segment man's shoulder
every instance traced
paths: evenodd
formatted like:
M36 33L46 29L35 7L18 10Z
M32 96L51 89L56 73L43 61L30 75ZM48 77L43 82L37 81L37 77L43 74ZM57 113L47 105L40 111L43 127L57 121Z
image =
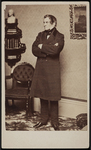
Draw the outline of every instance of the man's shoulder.
M53 36L60 38L64 37L64 34L59 32L57 29L55 29L53 34L55 35Z
M42 31L38 33L38 36L40 36L45 32L43 31Z
M65 37L64 36L64 34L59 32L57 29L57 36Z

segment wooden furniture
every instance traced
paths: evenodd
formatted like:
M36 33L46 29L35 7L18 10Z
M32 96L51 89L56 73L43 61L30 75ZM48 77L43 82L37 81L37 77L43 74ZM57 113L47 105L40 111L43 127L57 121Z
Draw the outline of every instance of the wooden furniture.
M7 62L10 67L14 66L15 64L21 60L21 54L24 53L26 49L26 45L23 43L21 43L22 34L22 30L18 28L18 19L15 19L15 23L9 23L8 24L7 19L5 19L5 62Z
M6 85L5 98L6 96L6 116L7 114L7 109L8 99L11 99L14 105L14 100L25 100L26 102L26 116L30 116L32 115L34 110L33 107L34 103L33 105L33 99L30 94L32 80L34 72L34 69L32 65L28 63L25 62L19 65L14 68L13 72L10 77L6 77L6 78L5 82L7 83L7 80L11 78L12 78L12 87L11 89L7 89L7 84Z

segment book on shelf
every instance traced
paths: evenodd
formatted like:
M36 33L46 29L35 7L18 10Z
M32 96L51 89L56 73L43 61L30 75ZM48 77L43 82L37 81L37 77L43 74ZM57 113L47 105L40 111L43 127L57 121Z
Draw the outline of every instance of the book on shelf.
M14 38L11 38L10 41L10 48L14 48Z
M14 45L15 43L14 47L17 48L19 47L19 44L18 39L15 39Z
M9 49L10 47L10 49L15 48L19 48L19 39L9 38L11 39L6 38L5 41L5 47Z
M10 44L10 42L8 38L7 41L7 48L11 47L9 46Z

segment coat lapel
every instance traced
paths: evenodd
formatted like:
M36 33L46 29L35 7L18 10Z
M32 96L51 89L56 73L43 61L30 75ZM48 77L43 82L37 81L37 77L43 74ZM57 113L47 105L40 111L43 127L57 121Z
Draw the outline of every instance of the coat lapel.
M46 32L44 31L42 35L42 39L41 39L43 44L44 42L46 44L52 42L50 41L54 41L57 31L56 28L51 34L49 38L47 40L46 36Z
M45 43L47 39L46 38L46 32L44 31L41 38L43 44L44 43Z

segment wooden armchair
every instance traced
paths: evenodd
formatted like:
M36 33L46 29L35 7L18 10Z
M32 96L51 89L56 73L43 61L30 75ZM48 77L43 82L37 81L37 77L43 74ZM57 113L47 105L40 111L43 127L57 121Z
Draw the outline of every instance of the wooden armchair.
M34 108L32 107L34 106L33 99L30 94L32 80L34 72L34 69L31 64L25 62L19 65L14 68L13 72L10 77L6 77L6 78L5 82L7 83L7 81L6 80L12 78L12 87L11 89L7 89L7 85L6 83L5 97L6 103L5 102L6 106L5 104L6 112L6 116L7 114L7 109L8 99L11 99L13 104L14 104L14 100L25 100L26 102L26 115L27 117L33 115Z

